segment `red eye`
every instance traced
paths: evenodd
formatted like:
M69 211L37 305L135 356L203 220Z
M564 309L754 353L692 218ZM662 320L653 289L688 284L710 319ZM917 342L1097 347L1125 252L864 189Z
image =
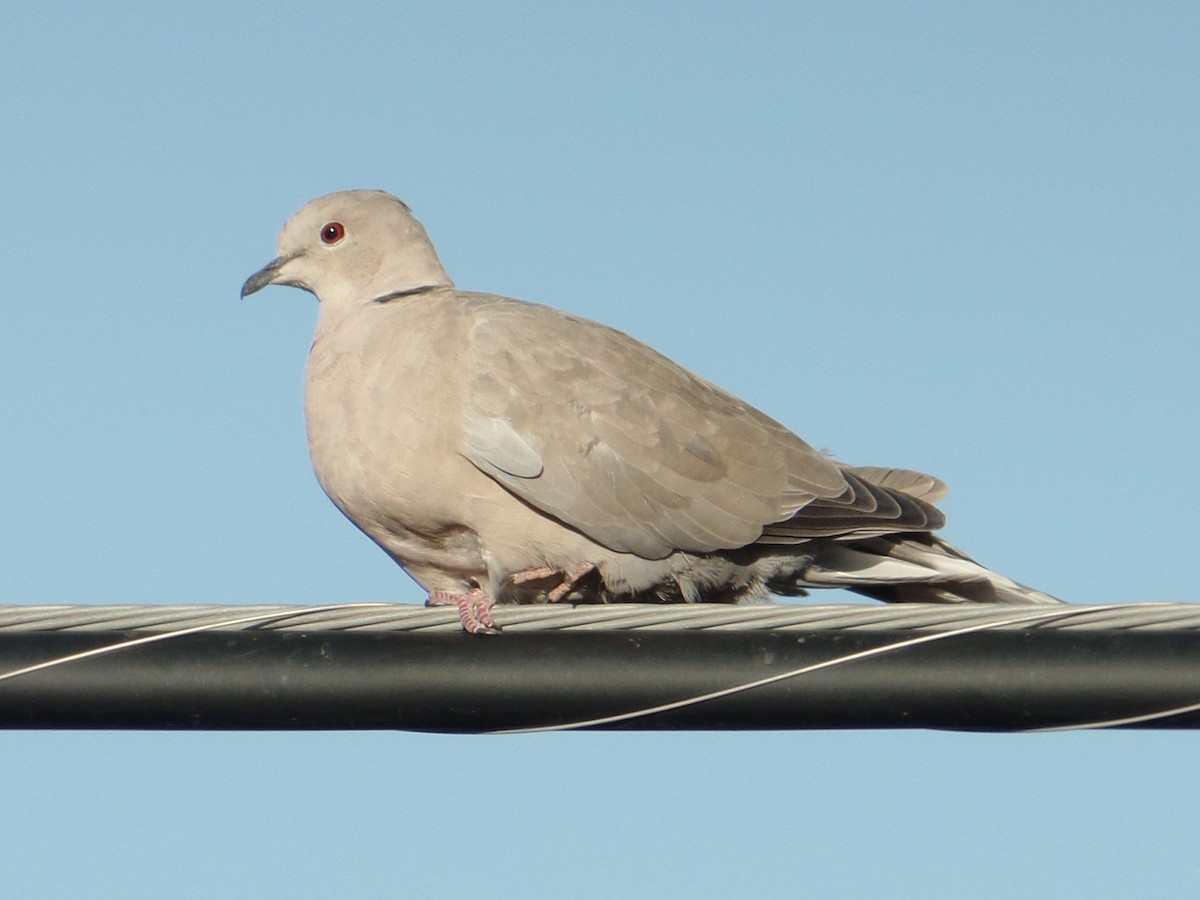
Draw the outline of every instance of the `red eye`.
M344 238L345 234L344 226L339 222L330 222L321 229L320 235L321 241L328 245L336 244Z

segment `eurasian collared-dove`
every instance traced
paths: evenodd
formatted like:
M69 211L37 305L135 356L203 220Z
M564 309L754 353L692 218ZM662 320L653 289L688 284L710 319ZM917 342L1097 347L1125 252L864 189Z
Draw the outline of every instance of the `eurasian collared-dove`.
M991 572L932 534L944 521L933 504L946 490L934 477L904 470L844 465L823 456L774 420L619 331L548 307L454 288L424 230L402 201L381 191L348 191L308 202L281 230L277 257L244 283L243 297L273 283L300 287L317 295L321 307L306 374L306 416L311 457L319 482L338 508L428 591L430 604L457 604L466 631L493 632L492 603L564 600L750 601L838 586L886 601L1053 603L1060 601Z

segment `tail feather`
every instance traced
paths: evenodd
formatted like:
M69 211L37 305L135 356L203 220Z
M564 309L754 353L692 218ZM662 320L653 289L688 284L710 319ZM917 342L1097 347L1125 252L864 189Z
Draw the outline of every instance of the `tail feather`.
M814 562L803 570L804 582L815 587L841 587L886 602L915 602L1033 604L1059 604L1064 602L1048 594L1022 585L984 567L936 536L919 534L877 537L845 542L827 541L814 548Z

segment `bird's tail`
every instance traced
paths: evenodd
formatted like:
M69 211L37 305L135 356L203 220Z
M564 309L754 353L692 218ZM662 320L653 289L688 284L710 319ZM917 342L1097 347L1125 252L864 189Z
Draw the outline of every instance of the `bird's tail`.
M1061 604L1060 599L1020 584L984 567L938 537L926 533L875 537L848 541L822 541L813 563L804 570L804 582L815 587L841 587L886 602L1041 604Z

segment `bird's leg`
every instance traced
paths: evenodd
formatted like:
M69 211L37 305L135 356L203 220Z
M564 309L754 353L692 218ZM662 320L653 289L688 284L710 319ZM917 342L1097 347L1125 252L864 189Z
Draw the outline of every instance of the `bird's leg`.
M510 582L515 585L519 585L556 578L559 582L546 593L547 602L558 602L566 598L575 588L581 579L596 569L595 565L589 562L580 562L569 571L548 566L536 567L520 571L510 576Z
M426 606L439 606L454 605L458 607L460 621L464 630L471 634L499 634L501 629L494 623L490 611L494 601L490 593L479 586L467 592L459 594L443 590L436 590L429 593Z
M566 598L582 578L596 570L596 566L589 562L581 562L572 568L570 572L564 572L562 582L547 594L549 602L558 602Z
M536 581L549 578L556 575L562 575L561 571L549 566L542 566L521 571L516 573L511 576L511 582L514 584L524 584L532 581Z

